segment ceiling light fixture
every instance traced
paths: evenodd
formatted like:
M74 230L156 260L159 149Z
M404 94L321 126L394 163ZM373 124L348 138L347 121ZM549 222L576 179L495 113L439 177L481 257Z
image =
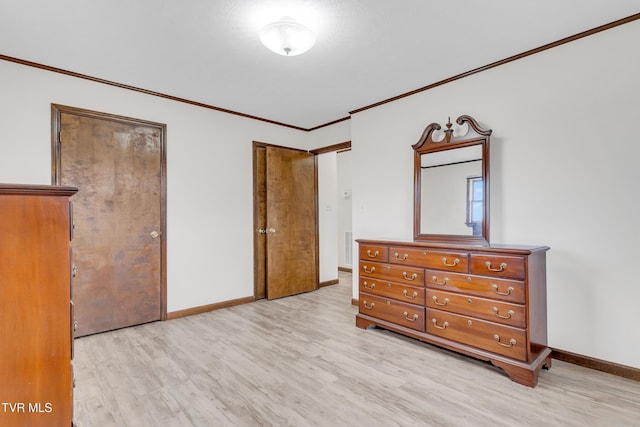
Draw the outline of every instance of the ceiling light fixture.
M309 50L315 43L315 35L306 27L290 18L286 17L263 28L260 33L260 40L265 47L278 54L285 56L295 56L303 53Z

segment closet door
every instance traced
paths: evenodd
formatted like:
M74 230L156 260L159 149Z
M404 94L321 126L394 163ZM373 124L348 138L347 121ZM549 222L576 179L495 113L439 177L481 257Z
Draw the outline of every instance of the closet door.
M73 296L77 325L76 337L159 320L166 316L164 266L165 261L164 222L165 213L164 156L164 125L68 107L54 106L54 119L59 129L57 136L57 183L79 187L79 191L75 198L74 211L75 222L74 253L77 274L74 280Z

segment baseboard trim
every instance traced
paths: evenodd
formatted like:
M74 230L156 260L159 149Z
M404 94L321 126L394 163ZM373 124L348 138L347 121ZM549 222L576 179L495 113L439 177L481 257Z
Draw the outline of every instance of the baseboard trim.
M558 349L552 348L552 358L580 366L596 370L636 381L640 381L640 369L590 357L573 353Z
M250 303L255 301L255 297L251 296L237 299L199 306L167 313L167 320L171 320L179 318L208 312L224 308L227 308L243 304Z
M340 267L339 265L338 270L338 271L349 272L347 273L352 273L352 268L344 267Z
M333 279L333 280L322 282L319 283L319 288L320 288L337 284L339 283L339 279Z

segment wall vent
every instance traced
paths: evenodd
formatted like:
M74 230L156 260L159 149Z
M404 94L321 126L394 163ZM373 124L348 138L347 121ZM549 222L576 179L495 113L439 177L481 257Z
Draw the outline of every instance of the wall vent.
M353 244L352 240L353 240L351 231L347 231L346 233L345 231L344 251L345 265L350 266L352 265L352 252Z

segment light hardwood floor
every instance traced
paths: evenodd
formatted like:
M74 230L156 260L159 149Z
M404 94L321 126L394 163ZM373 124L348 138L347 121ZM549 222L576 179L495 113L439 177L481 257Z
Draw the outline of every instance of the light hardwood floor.
M351 305L351 275L340 272L340 284L309 293L273 301L262 301L170 321L153 323L75 340L75 420L79 427L294 426L640 426L640 383L554 360L552 370L541 372L538 386L533 389L514 383L500 370L491 365L379 329L362 330L355 327L356 308Z

